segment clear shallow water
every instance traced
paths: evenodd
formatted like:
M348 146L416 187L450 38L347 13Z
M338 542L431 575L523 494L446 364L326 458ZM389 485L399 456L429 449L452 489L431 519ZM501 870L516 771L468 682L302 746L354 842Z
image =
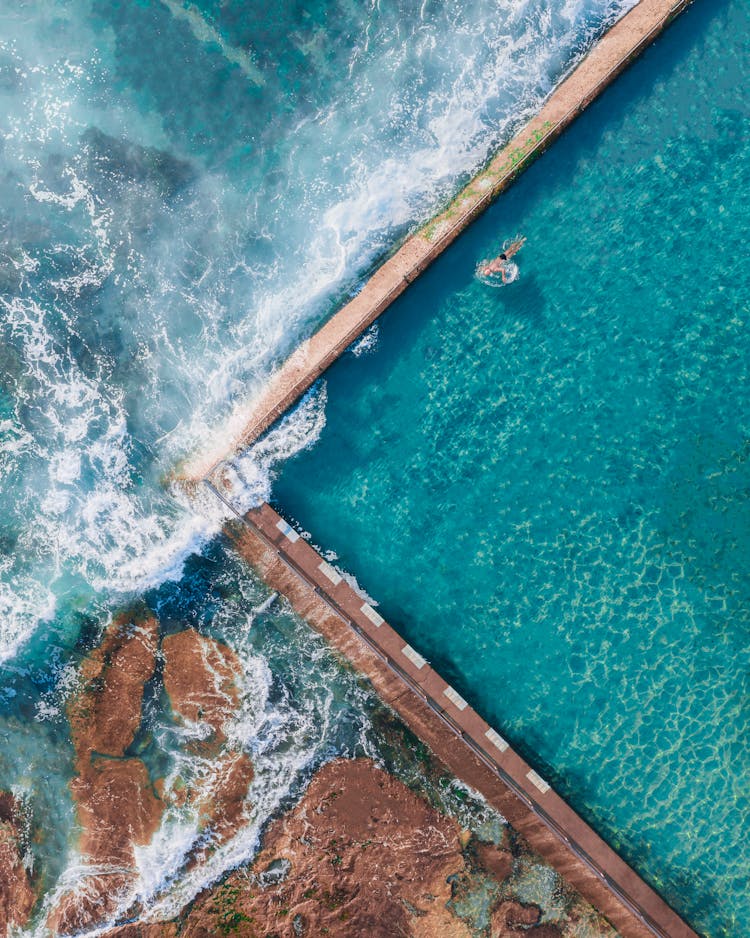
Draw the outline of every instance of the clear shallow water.
M0 785L28 798L43 839L34 849L45 891L77 877L73 809L67 787L73 767L63 703L75 680L75 666L117 607L146 590L153 602L183 610L166 614L228 633L247 666L256 715L247 725L247 746L268 758L252 795L258 806L241 850L250 850L263 819L314 763L360 739L359 697L331 663L313 673L298 666L310 637L284 613L270 617L287 633L279 645L248 630L248 608L265 593L256 581L214 556L221 515L213 500L191 504L163 483L182 458L228 433L234 409L263 384L273 367L345 297L406 231L429 215L544 96L608 23L632 4L631 0L570 0L552 12L543 0L432 2L401 0L276 5L233 2L187 4L171 0L124 4L89 0L0 4L0 735ZM316 435L325 414L315 399L251 456L245 499L267 496L272 466ZM183 816L143 860L142 897L157 901L195 832ZM201 883L188 879L163 908L192 895ZM160 736L168 763L181 757L166 730ZM237 860L230 849L205 876ZM281 759L283 783L274 774Z
M595 826L705 935L740 937L750 916L748 697L750 582L748 321L750 298L747 264L750 114L741 93L750 72L748 5L727 0L693 8L384 316L374 354L343 359L327 376L326 425L315 448L288 461L274 487L274 498L381 603L381 611L487 717L505 732ZM472 277L477 263L517 230L526 235L517 284L491 290Z

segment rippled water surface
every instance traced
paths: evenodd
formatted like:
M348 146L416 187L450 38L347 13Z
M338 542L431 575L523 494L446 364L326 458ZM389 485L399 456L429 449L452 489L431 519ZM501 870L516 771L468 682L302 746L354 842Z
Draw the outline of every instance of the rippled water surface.
M741 0L696 5L389 311L380 324L376 352L340 361L327 380L327 423L316 446L287 463L274 491L280 508L293 517L381 602L381 611L487 717L505 732L574 805L706 936L740 938L750 918L748 695L750 608L750 387L748 383L750 294L746 244L750 227L750 112L742 92L750 75L750 10ZM527 236L516 284L494 290L474 279L475 264L518 230Z

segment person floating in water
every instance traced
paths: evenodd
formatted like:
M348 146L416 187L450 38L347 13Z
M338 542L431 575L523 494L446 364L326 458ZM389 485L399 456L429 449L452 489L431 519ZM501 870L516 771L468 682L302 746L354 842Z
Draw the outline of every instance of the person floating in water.
M505 244L501 253L492 260L482 262L476 270L481 277L488 277L500 273L503 284L507 284L516 278L518 270L516 265L510 263L511 258L520 250L527 239L523 236L519 236L512 240L510 244Z

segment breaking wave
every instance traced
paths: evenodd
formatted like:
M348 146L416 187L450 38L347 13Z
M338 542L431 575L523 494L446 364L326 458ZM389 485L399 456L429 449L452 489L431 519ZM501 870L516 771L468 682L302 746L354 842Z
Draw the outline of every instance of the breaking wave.
M222 512L206 498L197 504L163 482L184 456L221 437L289 351L319 323L408 228L423 221L538 103L605 25L632 5L632 0L570 0L554 12L543 0L449 2L436 6L403 0L353 7L345 3L311 14L310 34L285 11L271 24L253 4L243 3L243 21L170 2L125 11L77 0L64 7L7 8L0 12L0 99L2 106L0 300L3 387L0 397L0 501L5 512L0 595L6 615L0 639L0 661L13 655L71 592L82 597L103 590L124 594L179 575L185 558L208 541L221 524ZM246 506L269 495L274 461L296 450L290 424L235 461L232 469L238 503ZM262 19L267 46L249 39ZM333 52L323 51L323 23ZM219 90L207 97L206 81Z

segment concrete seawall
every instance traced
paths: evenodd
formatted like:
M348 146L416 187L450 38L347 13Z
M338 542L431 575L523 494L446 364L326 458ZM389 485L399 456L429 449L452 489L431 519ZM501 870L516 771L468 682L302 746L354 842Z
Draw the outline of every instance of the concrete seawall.
M478 790L528 839L529 843L614 925L624 938L698 938L697 934L596 833L430 665L377 612L356 593L336 571L266 503L227 528L240 554L260 571L266 581L289 598L296 610L320 631L337 650L370 679L377 692L456 775Z
M611 82L639 55L692 0L643 0L609 30L563 82L554 91L540 111L453 200L449 206L412 237L370 277L362 290L309 339L304 341L272 377L260 396L249 403L241 430L209 452L198 453L180 468L179 476L187 482L195 482L210 475L218 464L255 440L276 421L393 302L524 169L540 155Z

